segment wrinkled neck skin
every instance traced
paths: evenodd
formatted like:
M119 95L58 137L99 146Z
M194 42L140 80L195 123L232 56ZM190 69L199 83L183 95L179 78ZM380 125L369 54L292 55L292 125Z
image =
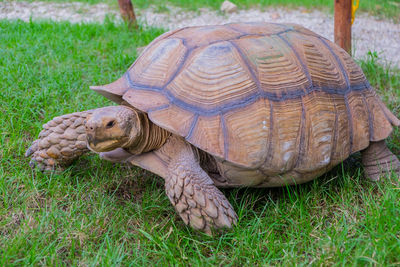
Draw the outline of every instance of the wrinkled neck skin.
M137 155L151 151L159 148L164 145L166 141L171 134L171 133L165 130L151 122L148 118L146 114L136 110L138 121L138 132L136 136L128 141L127 145L124 146L124 149L128 152L132 154Z

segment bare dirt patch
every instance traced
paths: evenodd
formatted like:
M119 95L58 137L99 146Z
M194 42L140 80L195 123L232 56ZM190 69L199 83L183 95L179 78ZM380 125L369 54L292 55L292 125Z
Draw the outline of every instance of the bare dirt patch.
M36 2L28 3L30 2L12 2L6 1L4 2L0 2L0 19L19 19L24 21L35 20L69 21L73 23L88 22L94 22L103 23L106 16L115 17L119 17L118 11L112 9L106 4L102 4L90 5L78 2L66 3Z

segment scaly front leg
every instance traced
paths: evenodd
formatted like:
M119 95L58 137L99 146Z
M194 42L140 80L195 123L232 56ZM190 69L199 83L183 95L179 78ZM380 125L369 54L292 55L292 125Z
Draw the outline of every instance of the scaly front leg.
M89 151L87 147L85 128L84 123L87 116L92 114L93 110L78 112L57 117L43 125L43 129L39 135L39 139L35 140L25 153L27 157L31 156L30 166L33 167L37 166L42 170L47 170L62 169L70 164L76 158Z
M180 140L180 145L176 144L171 150L171 161L168 166L168 173L165 182L166 193L176 210L185 222L194 228L211 234L211 228L229 228L237 222L237 216L232 206L223 194L214 184L212 180L205 171L201 168L192 148L184 141Z

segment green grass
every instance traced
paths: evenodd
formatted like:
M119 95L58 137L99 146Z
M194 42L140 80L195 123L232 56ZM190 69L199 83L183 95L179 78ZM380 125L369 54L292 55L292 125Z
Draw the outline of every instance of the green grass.
M300 1L294 0L231 0L241 9L245 9L253 7L263 9L280 6L281 7L297 8L301 6L307 8L309 12L315 9L320 9L333 11L334 0L304 0ZM155 6L157 11L164 12L168 10L167 6L169 5L181 7L188 10L197 10L206 7L213 9L219 10L223 0L198 0L194 1L184 0L132 0L133 5L137 8L147 8L151 6ZM390 18L397 22L400 22L400 0L382 0L378 1L374 0L360 0L359 11L367 12L378 17ZM75 1L88 3L92 4L105 2L117 9L117 0L44 0L42 1L57 2L70 2ZM28 1L33 2L36 0L20 0L23 1Z
M259 189L223 190L239 215L238 227L212 238L190 229L180 220L164 193L162 179L142 170L101 161L97 156L84 156L62 174L45 174L30 170L27 159L23 155L30 142L36 138L43 123L58 115L110 104L107 100L88 89L89 85L109 83L121 75L136 58L135 47L145 45L163 31L155 29L131 32L124 26L107 22L103 25L83 25L11 22L0 21L0 122L0 143L0 266L43 265L88 265L92 266L127 265L273 265L386 265L398 265L400 261L400 191L396 176L379 183L368 182L363 178L358 155L328 174L307 184L279 189ZM399 116L400 76L399 70L387 70L376 63L376 59L372 53L370 59L360 62L368 77ZM389 142L393 150L400 154L400 134L398 130Z

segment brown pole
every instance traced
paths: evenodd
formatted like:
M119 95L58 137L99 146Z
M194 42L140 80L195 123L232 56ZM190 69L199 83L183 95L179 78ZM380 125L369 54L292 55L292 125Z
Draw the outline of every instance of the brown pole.
M351 20L352 0L335 0L334 11L334 40L336 44L337 44L350 54L351 54Z
M137 23L136 18L131 0L118 0L120 11L121 15L124 20L124 21L128 22L130 26L134 25L137 29Z

